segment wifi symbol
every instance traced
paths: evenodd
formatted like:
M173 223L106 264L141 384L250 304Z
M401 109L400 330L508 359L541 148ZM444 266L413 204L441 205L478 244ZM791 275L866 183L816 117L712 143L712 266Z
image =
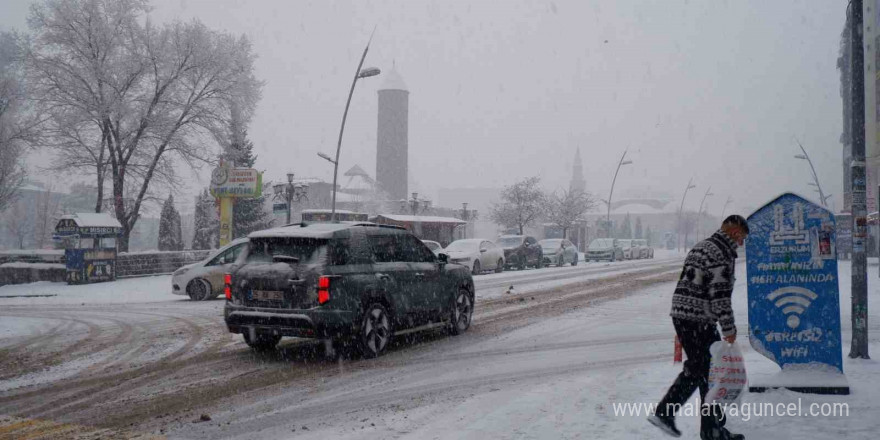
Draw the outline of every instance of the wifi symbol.
M798 315L802 314L818 296L813 292L804 288L796 286L788 286L776 290L768 295L767 299L774 301L777 308L781 308L783 313L788 316L787 321L787 325L792 329L797 328L800 324L800 319Z

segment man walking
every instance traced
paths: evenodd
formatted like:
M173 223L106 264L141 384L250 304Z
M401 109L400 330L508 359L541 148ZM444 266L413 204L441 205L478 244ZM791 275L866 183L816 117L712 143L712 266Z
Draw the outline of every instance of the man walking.
M740 215L731 215L724 220L720 229L710 237L696 244L688 254L672 300L671 316L676 333L687 356L683 369L658 405L655 414L649 417L648 421L670 435L678 438L681 434L675 425L675 411L688 400L695 390L699 389L702 403L708 390L708 376L711 357L709 349L713 343L720 340L717 329L719 323L725 342L734 343L736 339L736 330L731 301L734 284L736 249L742 245L749 231L746 220ZM700 439L705 440L742 440L745 436L730 433L724 426L725 419L720 407L706 404L701 409L701 422Z

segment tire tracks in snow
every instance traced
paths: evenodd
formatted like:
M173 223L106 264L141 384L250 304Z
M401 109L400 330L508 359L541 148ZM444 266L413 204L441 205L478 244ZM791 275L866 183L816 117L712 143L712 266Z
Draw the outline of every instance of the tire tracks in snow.
M299 390L309 396L326 378L353 385L361 385L372 378L383 377L402 367L419 368L423 365L526 353L538 353L630 342L627 338L601 339L575 343L551 343L525 347L444 354L464 344L472 344L603 300L621 297L650 285L675 279L670 268L680 269L678 260L671 264L654 261L644 263L647 269L591 279L533 292L477 301L472 330L456 338L439 338L420 344L397 343L390 355L379 359L346 361L340 364L323 358L321 347L312 343L284 342L276 353L268 355L253 354L240 340L233 344L216 309L185 308L180 305L153 305L122 310L118 307L89 307L82 315L97 314L92 319L120 318L134 326L133 333L114 334L118 354L69 378L44 385L0 393L0 412L28 417L40 416L71 422L96 424L105 429L158 428L174 421L188 424L194 414L236 402L258 401L274 394ZM183 344L138 368L128 366L158 344L169 345ZM436 388L400 390L400 396L440 392L450 389L449 383ZM173 339L173 344L165 342L171 332L184 332L184 338ZM126 320L121 314L153 317L149 320ZM45 308L34 313L71 312L62 308ZM539 278L558 280L561 274L536 274ZM616 267L605 266L590 273L615 272ZM569 278L583 277L586 271L571 271ZM510 376L499 375L491 380L510 380ZM371 403L382 396L362 397ZM555 374L551 368L536 375ZM510 278L495 283L510 284ZM478 280L477 289L486 288Z

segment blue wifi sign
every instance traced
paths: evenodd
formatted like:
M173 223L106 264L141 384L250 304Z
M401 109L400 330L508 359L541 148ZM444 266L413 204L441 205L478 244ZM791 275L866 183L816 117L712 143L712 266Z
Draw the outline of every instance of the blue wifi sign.
M786 193L759 209L748 218L750 233L746 243L749 315L749 336L752 347L784 368L791 364L821 363L835 368L842 373L842 363L838 276L835 240L835 219L831 212L794 194Z

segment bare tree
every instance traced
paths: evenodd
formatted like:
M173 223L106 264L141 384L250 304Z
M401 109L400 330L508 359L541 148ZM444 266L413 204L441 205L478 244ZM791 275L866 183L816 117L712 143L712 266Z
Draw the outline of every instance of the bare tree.
M547 219L558 227L562 229L564 238L567 238L567 234L570 228L588 212L595 208L597 203L595 198L590 194L577 189L563 190L559 193L553 193L547 197Z
M35 139L38 119L28 112L26 96L20 65L20 48L14 36L8 33L0 33L0 212L15 199L18 190L23 183L26 174L23 162L26 145Z
M155 199L154 194L177 184L176 170L180 164L191 167L213 163L216 152L208 148L207 140L226 138L232 105L245 114L251 114L259 98L261 83L253 77L254 56L247 38L209 30L198 21L155 26L148 20L142 24L148 5L144 0L45 0L32 8L28 23L34 37L27 54L29 72L39 91L37 96L44 110L51 115L52 129L47 131L59 158L55 165L72 172L84 169L94 170L99 193L95 211L103 209L105 178L109 178L111 210L123 226L119 247L123 251L128 249L129 236L140 215L143 203Z
M531 177L520 181L504 188L501 193L501 203L492 205L490 217L495 223L508 228L517 228L521 236L525 228L533 225L544 212L546 204L546 196L539 187L540 177Z

